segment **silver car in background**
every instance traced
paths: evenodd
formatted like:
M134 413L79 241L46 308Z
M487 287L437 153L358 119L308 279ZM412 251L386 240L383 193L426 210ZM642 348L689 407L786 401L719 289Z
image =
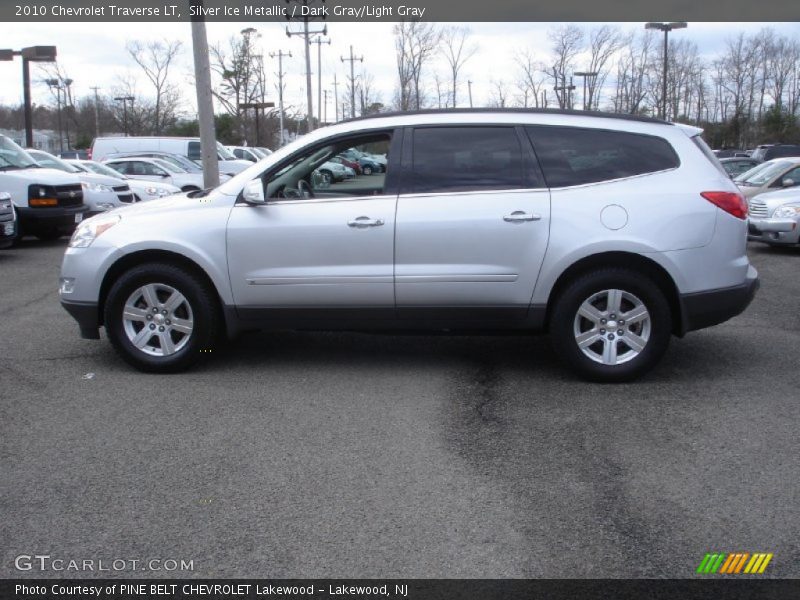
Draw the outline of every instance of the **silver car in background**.
M800 243L800 189L795 188L775 191L761 194L750 200L750 211L748 239L763 242L772 245L795 245Z
M746 254L747 203L694 128L646 118L539 110L451 110L387 115L353 120L317 130L284 147L217 188L187 198L182 195L138 205L85 221L75 232L63 259L60 282L61 305L78 321L83 338L98 338L101 325L121 356L138 369L154 372L180 371L208 356L223 337L232 338L243 331L288 329L378 331L548 332L555 352L581 376L596 381L625 381L641 376L661 360L671 337L720 323L744 311L756 292L759 279ZM347 154L386 157L386 170L333 187L313 175L330 157Z

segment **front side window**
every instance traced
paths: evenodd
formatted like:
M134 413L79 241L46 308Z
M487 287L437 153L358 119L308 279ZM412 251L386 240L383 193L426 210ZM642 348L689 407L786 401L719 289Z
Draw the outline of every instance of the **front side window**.
M353 197L382 195L384 192L391 135L382 133L339 140L301 152L279 166L277 170L267 175L266 197L276 199L295 199ZM346 166L334 159L347 156L352 157L356 168Z
M413 160L408 191L415 193L424 193L515 189L524 188L522 148L514 127L462 126L458 127L440 127L418 128L413 131Z
M564 187L612 180L676 168L680 164L676 152L665 139L654 136L617 131L551 126L530 126L527 130L542 167L547 182L550 187Z

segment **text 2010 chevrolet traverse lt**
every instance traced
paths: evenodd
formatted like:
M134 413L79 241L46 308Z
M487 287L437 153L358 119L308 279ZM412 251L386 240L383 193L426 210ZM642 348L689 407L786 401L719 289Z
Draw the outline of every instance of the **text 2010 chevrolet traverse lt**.
M630 380L652 368L664 353L671 336L723 322L745 310L758 286L757 273L746 258L747 204L694 128L650 119L558 111L460 110L398 114L355 120L320 129L279 150L205 196L191 199L181 196L120 209L84 222L75 232L64 257L60 283L61 304L78 320L83 337L96 338L103 325L112 344L129 363L145 371L177 371L197 362L221 337L252 329L423 330L506 332L512 330L549 331L555 351L583 377L603 381ZM350 149L388 155L387 172L334 183L314 175L318 165Z

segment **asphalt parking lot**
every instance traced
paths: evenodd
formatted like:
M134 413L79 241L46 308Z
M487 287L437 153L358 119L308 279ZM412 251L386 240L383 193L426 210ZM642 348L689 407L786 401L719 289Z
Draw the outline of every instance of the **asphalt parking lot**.
M798 356L800 352L800 250L777 250L751 244L750 257L761 273L763 287L747 312L729 323L674 340L661 366L641 383L602 386L579 382L551 356L546 338L379 336L352 334L284 333L246 336L199 369L180 375L158 376L136 373L114 354L108 342L80 340L76 323L59 307L56 286L65 239L51 244L27 239L19 248L0 252L0 541L0 577L93 576L99 573L19 572L13 561L20 554L45 554L69 560L162 558L193 560L193 572L150 572L136 576L248 577L691 577L706 551L775 553L766 575L800 577L800 417Z

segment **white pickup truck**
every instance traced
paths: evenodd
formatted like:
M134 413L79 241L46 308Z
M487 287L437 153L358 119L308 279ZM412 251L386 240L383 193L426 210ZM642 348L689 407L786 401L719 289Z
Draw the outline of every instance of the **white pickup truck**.
M76 175L40 167L32 157L9 138L0 135L0 189L10 195L18 216L19 235L34 235L42 239L56 239L64 235L69 235L82 220L89 207L84 204L81 182Z

